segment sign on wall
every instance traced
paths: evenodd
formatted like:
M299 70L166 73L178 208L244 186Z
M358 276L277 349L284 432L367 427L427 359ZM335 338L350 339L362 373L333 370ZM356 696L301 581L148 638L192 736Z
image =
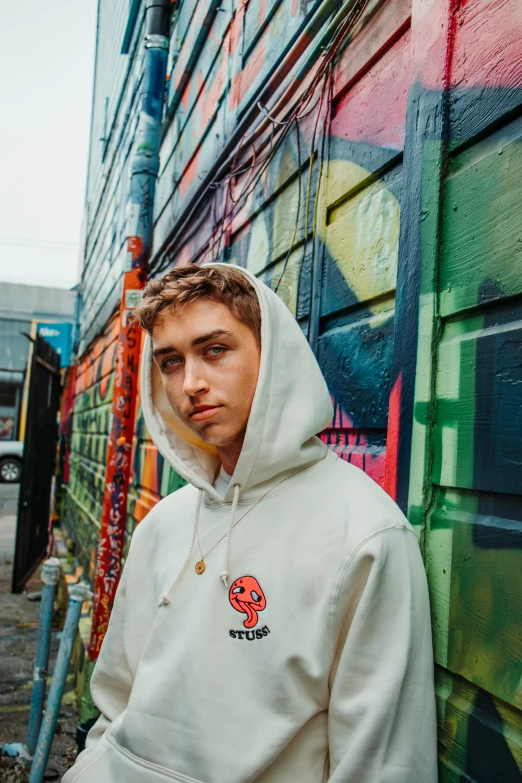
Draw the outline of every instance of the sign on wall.
M69 366L72 346L72 324L67 322L57 323L37 322L37 333L41 335L60 355L61 365L63 367Z

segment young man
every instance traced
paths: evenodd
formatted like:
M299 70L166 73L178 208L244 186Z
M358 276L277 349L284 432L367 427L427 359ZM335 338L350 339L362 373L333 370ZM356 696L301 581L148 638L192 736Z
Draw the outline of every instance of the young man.
M181 267L148 284L138 315L147 334L142 361L142 405L148 431L160 453L189 484L158 503L134 533L109 626L91 682L92 695L102 714L89 734L86 749L63 779L67 783L154 783L171 780L187 783L430 783L436 782L436 737L431 636L427 585L416 536L395 502L361 471L338 458L315 435L331 422L332 407L325 380L298 325L276 294L243 269L220 264Z

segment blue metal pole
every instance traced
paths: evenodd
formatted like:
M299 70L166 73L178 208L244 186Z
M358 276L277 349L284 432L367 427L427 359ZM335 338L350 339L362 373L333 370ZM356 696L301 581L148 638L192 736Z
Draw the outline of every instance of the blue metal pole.
M36 658L33 674L33 684L29 722L28 739L27 745L30 753L34 755L42 721L45 697L47 674L47 668L49 656L55 590L60 574L60 562L58 558L48 558L43 565L41 577L44 584L41 603Z
M91 599L93 594L85 584L74 584L69 589L69 604L48 698L47 704L29 777L29 783L43 783L46 766L48 761L59 712L61 702L79 620L81 608L84 601Z

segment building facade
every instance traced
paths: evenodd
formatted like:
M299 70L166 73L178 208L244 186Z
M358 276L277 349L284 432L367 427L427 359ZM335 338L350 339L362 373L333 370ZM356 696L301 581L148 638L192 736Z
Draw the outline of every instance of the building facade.
M156 277L176 265L220 260L246 267L277 291L300 324L318 358L334 400L335 418L321 437L338 455L363 469L398 501L418 533L430 584L436 665L441 783L522 782L522 480L522 221L522 5L516 0L179 0L172 2L160 129L159 171L151 201L153 232L148 274ZM135 229L130 188L148 45L146 3L139 0L100 0L77 360L69 373L66 418L70 445L62 524L75 546L78 568L94 583L118 351L120 346L122 286ZM124 522L128 536L158 499L182 484L149 440L138 406L134 420L130 486Z
M24 415L24 404L27 366L30 353L31 340L38 332L60 352L62 368L69 366L73 336L73 328L76 318L76 291L56 288L3 282L0 288L0 440L23 440L25 424Z

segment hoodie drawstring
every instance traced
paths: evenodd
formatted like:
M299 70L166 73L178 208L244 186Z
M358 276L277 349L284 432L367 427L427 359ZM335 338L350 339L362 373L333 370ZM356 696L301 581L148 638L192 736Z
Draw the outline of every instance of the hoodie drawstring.
M193 550L198 533L200 513L203 494L203 490L199 490L194 521L192 538L189 550L182 566L175 579L167 591L163 596L160 606L169 604L172 593L186 570ZM234 492L226 537L224 564L223 570L220 574L220 578L228 589L229 567L229 560L230 542L234 519L238 503L241 484L234 484Z
M182 566L175 579L165 594L163 595L162 600L159 606L170 604L170 598L174 589L184 573L188 565L194 546L198 530L201 505L203 494L203 490L198 490L198 496L194 521L192 538L189 550Z
M224 566L223 570L220 574L220 577L223 582L225 587L228 588L229 568L229 556L231 533L233 526L234 518L239 498L239 493L242 486L238 483L233 485L234 489L234 493L228 527L225 546Z

